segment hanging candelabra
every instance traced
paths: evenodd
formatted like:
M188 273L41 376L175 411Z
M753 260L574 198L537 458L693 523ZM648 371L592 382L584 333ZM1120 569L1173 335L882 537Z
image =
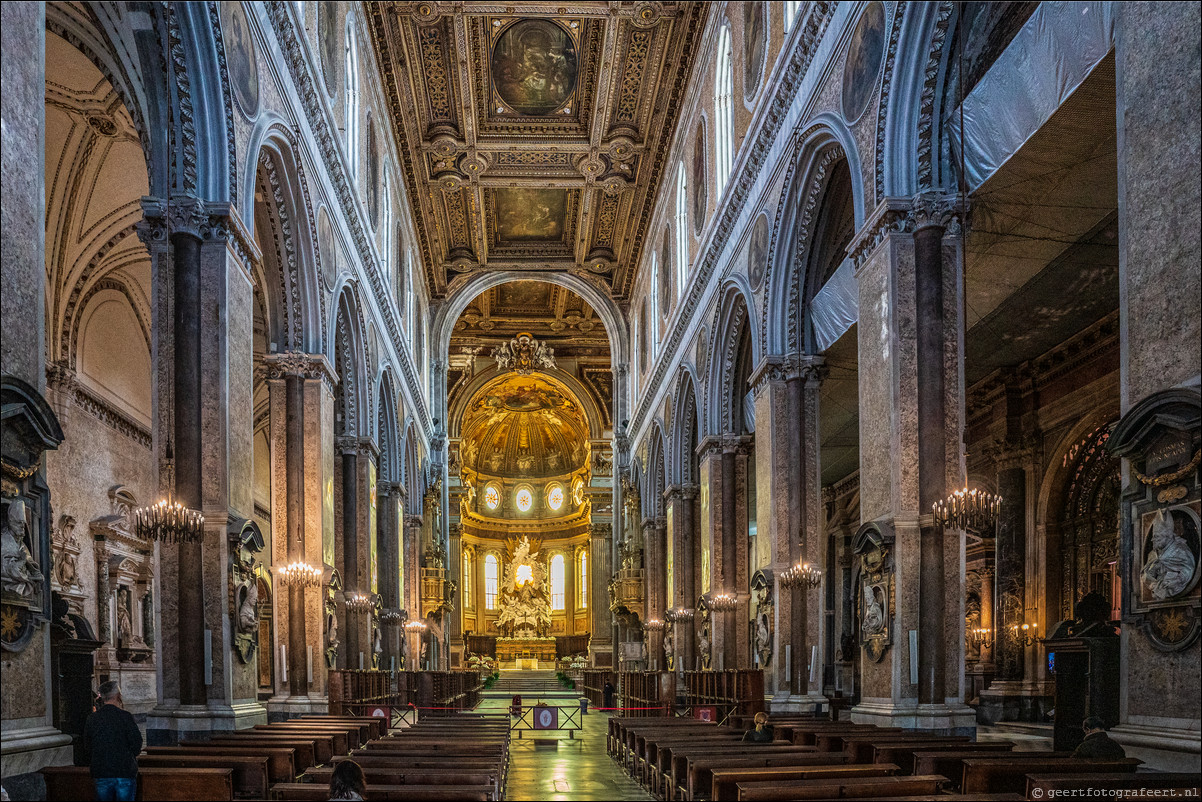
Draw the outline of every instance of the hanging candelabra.
M324 573L322 569L308 564L302 561L297 561L275 570L276 576L281 583L287 586L306 588L320 586L324 577Z
M351 612L355 612L360 613L370 611L374 605L371 596L357 592L351 592L346 595L345 602L346 609Z
M999 495L985 491L965 488L957 491L932 505L934 516L937 522L946 528L959 529L984 529L992 525L999 512L1002 499Z
M428 626L424 621L416 620L410 620L404 624L404 629L410 633L422 634L427 630Z
M708 598L708 606L711 610L719 612L726 612L736 610L737 602L737 598L732 594L726 593L722 593Z
M196 543L204 537L204 518L201 512L187 508L174 498L174 474L170 444L167 444L167 477L168 497L152 505L141 507L134 510L134 530L140 537L166 543Z
M693 609L685 608L676 608L665 611L664 617L668 622L673 623L684 621L692 620L695 614Z
M662 632L664 628L664 623L657 619L651 619L643 624L644 630L648 632Z
M400 622L404 617L404 611L393 609L385 609L380 615L381 622L390 623Z
M785 570L781 575L780 580L782 585L787 588L795 588L804 587L815 588L820 585L823 572L815 566L807 562L801 562Z

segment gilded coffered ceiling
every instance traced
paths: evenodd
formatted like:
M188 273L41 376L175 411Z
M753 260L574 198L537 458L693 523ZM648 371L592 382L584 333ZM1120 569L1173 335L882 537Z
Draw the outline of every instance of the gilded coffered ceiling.
M707 12L706 2L599 2L502 4L447 2L371 2L366 8L418 226L426 280L436 297L479 270L572 271L584 275L617 298L630 291L672 134Z

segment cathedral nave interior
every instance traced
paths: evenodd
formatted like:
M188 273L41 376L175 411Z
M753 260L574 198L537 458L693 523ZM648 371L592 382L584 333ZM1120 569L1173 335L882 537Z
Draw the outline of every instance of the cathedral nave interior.
M3 526L3 787L13 799L51 799L88 773L82 737L103 685L114 682L144 741L142 791L191 786L187 750L383 711L382 741L448 713L507 756L534 698L559 699L554 726L580 758L514 750L512 782L492 774L490 798L546 798L577 782L575 798L690 796L693 781L612 740L647 716L754 731L758 711L800 749L814 721L859 736L983 752L1013 748L1050 775L1097 729L1126 756L1100 788L1198 788L1202 525L1200 78L1198 5L1130 2L695 2L684 0L502 4L443 2L102 2L2 4ZM926 764L944 792L970 793L969 770L889 752L899 790ZM341 758L319 741L301 749L290 779L324 782ZM1020 762L983 780L978 790L1044 793L1070 785L1017 785ZM873 777L849 742L847 776ZM265 798L240 772L230 793ZM716 775L713 798L739 792ZM271 798L307 798L290 783Z

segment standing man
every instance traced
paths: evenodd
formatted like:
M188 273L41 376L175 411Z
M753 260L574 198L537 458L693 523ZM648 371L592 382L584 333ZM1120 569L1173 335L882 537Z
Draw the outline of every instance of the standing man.
M99 691L101 707L87 718L83 740L83 753L88 762L95 785L97 800L135 800L138 768L136 757L142 751L143 740L133 716L124 709L120 686L115 680L101 684Z

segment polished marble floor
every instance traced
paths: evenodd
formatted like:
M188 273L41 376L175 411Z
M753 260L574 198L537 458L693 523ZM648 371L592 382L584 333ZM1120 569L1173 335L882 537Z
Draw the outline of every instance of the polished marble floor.
M607 715L592 711L578 720L584 725L570 740L565 732L557 739L549 736L513 738L510 745L510 762L505 792L505 800L649 800L654 799L623 772L619 765L610 758L606 751ZM485 699L477 710L492 708L505 709L509 700ZM568 706L573 699L555 699L552 704Z

